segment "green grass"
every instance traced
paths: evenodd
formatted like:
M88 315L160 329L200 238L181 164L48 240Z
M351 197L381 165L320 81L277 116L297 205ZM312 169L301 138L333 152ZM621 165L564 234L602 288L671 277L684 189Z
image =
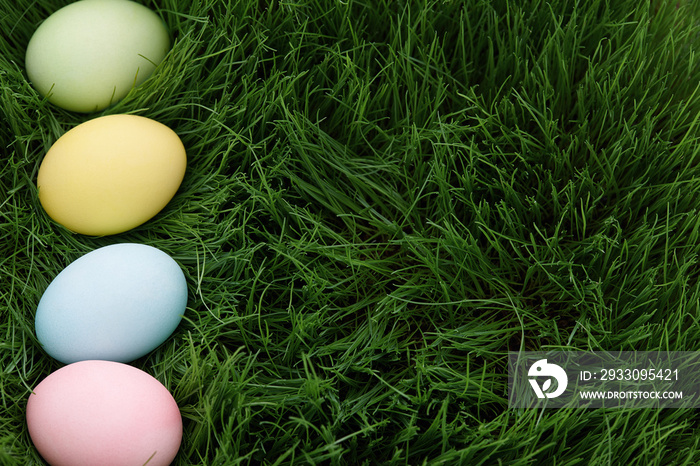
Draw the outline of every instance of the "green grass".
M162 14L175 39L170 53L148 81L115 106L94 116L69 113L49 105L31 88L24 71L24 49L38 23L67 1L0 0L0 403L0 464L43 464L28 435L23 414L30 389L60 365L45 354L34 336L33 316L44 288L68 263L95 248L120 241L156 245L183 266L191 293L184 320L167 343L133 364L158 378L174 395L184 419L184 439L175 464L586 465L692 465L700 462L698 415L694 410L509 410L506 402L508 350L699 350L700 94L698 7L667 2L658 9L641 0L360 1L156 0L142 2ZM111 113L133 113L156 119L178 132L188 151L188 169L179 193L158 216L137 229L113 237L95 238L72 234L48 219L37 199L35 180L43 155L62 133L84 120Z

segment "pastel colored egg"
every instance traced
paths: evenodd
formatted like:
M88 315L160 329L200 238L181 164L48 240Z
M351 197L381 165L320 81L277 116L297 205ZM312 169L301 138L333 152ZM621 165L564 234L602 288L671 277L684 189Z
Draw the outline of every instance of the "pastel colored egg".
M168 52L170 45L170 38L165 24L155 12L140 4L126 0L82 0L68 5L55 12L40 24L28 43L25 60L27 74L34 87L52 103L67 110L79 112L94 112L105 108L123 98L132 88L141 84L149 77Z
M128 362L145 355L166 341L176 328L185 312L187 301L187 283L181 268L169 255L154 247L131 243L121 243L102 247L82 256L70 264L53 279L40 299L35 316L35 329L38 340L49 355L64 363L95 359Z
M129 365L107 361L83 361L62 367L48 376L35 387L27 402L26 417L29 434L39 453L50 465L57 466L133 465L168 466L175 457L182 439L182 419L176 402L165 386L149 374Z
M54 220L74 232L89 235L109 235L123 232L145 223L165 207L176 193L184 177L187 162L185 148L176 133L167 126L146 117L120 114L92 119L69 130L54 143L42 161L37 177L38 197L47 214Z

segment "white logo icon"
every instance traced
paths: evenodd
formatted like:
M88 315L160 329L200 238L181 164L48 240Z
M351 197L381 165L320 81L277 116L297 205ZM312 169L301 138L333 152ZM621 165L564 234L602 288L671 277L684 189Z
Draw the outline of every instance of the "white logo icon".
M549 377L543 384L541 388L535 379L528 379L538 398L555 398L561 395L566 389L568 382L568 378L565 371L559 365L547 363L547 359L542 359L535 362L530 368L528 372L528 377ZM546 393L552 384L552 377L557 381L557 389L550 393Z

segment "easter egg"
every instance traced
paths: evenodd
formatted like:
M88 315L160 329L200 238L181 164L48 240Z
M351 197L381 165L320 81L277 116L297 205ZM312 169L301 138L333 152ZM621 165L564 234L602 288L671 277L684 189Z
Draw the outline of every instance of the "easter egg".
M186 280L180 266L168 255L155 247L131 243L121 243L102 247L80 257L65 268L54 278L42 295L36 311L35 324L37 339L49 355L64 363L93 359L129 362L147 354L165 341L176 329L185 311L187 300Z
M94 112L105 108L121 99L134 87L139 85L149 77L168 52L170 45L169 34L163 21L155 12L140 4L126 0L82 0L68 5L55 12L39 25L28 43L25 60L27 74L34 87L52 103L67 110L79 112Z
M26 410L27 427L32 441L40 454L52 466L134 465L168 466L176 455L182 439L182 419L176 402L165 386L146 372L122 363L95 360L79 362L65 366L50 374L35 387L28 399Z
M165 125L146 117L119 114L100 117L85 122L67 131L52 145L42 161L37 178L38 196L42 206L50 217L73 232L89 235L109 235L123 232L140 225L154 216L167 205L177 191L184 177L186 165L186 152L177 134Z

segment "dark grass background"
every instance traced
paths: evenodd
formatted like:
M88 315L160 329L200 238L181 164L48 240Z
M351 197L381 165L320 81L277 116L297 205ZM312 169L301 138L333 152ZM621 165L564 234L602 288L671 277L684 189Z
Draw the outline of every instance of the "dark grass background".
M358 1L144 0L165 19L174 39L171 53L147 82L114 107L90 116L65 112L43 101L25 79L23 51L37 24L67 1L0 0L0 449L0 464L43 464L27 434L23 411L32 386L61 365L44 354L33 333L33 315L44 288L69 262L98 247L117 242L147 243L168 253L184 268L191 296L183 322L164 345L133 364L164 382L180 406L186 432L175 464L421 464L694 465L700 461L698 415L694 410L507 410L507 351L512 350L697 350L700 345L698 263L700 167L697 6L673 2L611 1ZM36 196L35 178L44 153L61 134L86 119L110 113L135 113L160 121L178 132L188 151L188 170L179 193L157 217L137 229L113 237L95 238L71 234L45 216Z

